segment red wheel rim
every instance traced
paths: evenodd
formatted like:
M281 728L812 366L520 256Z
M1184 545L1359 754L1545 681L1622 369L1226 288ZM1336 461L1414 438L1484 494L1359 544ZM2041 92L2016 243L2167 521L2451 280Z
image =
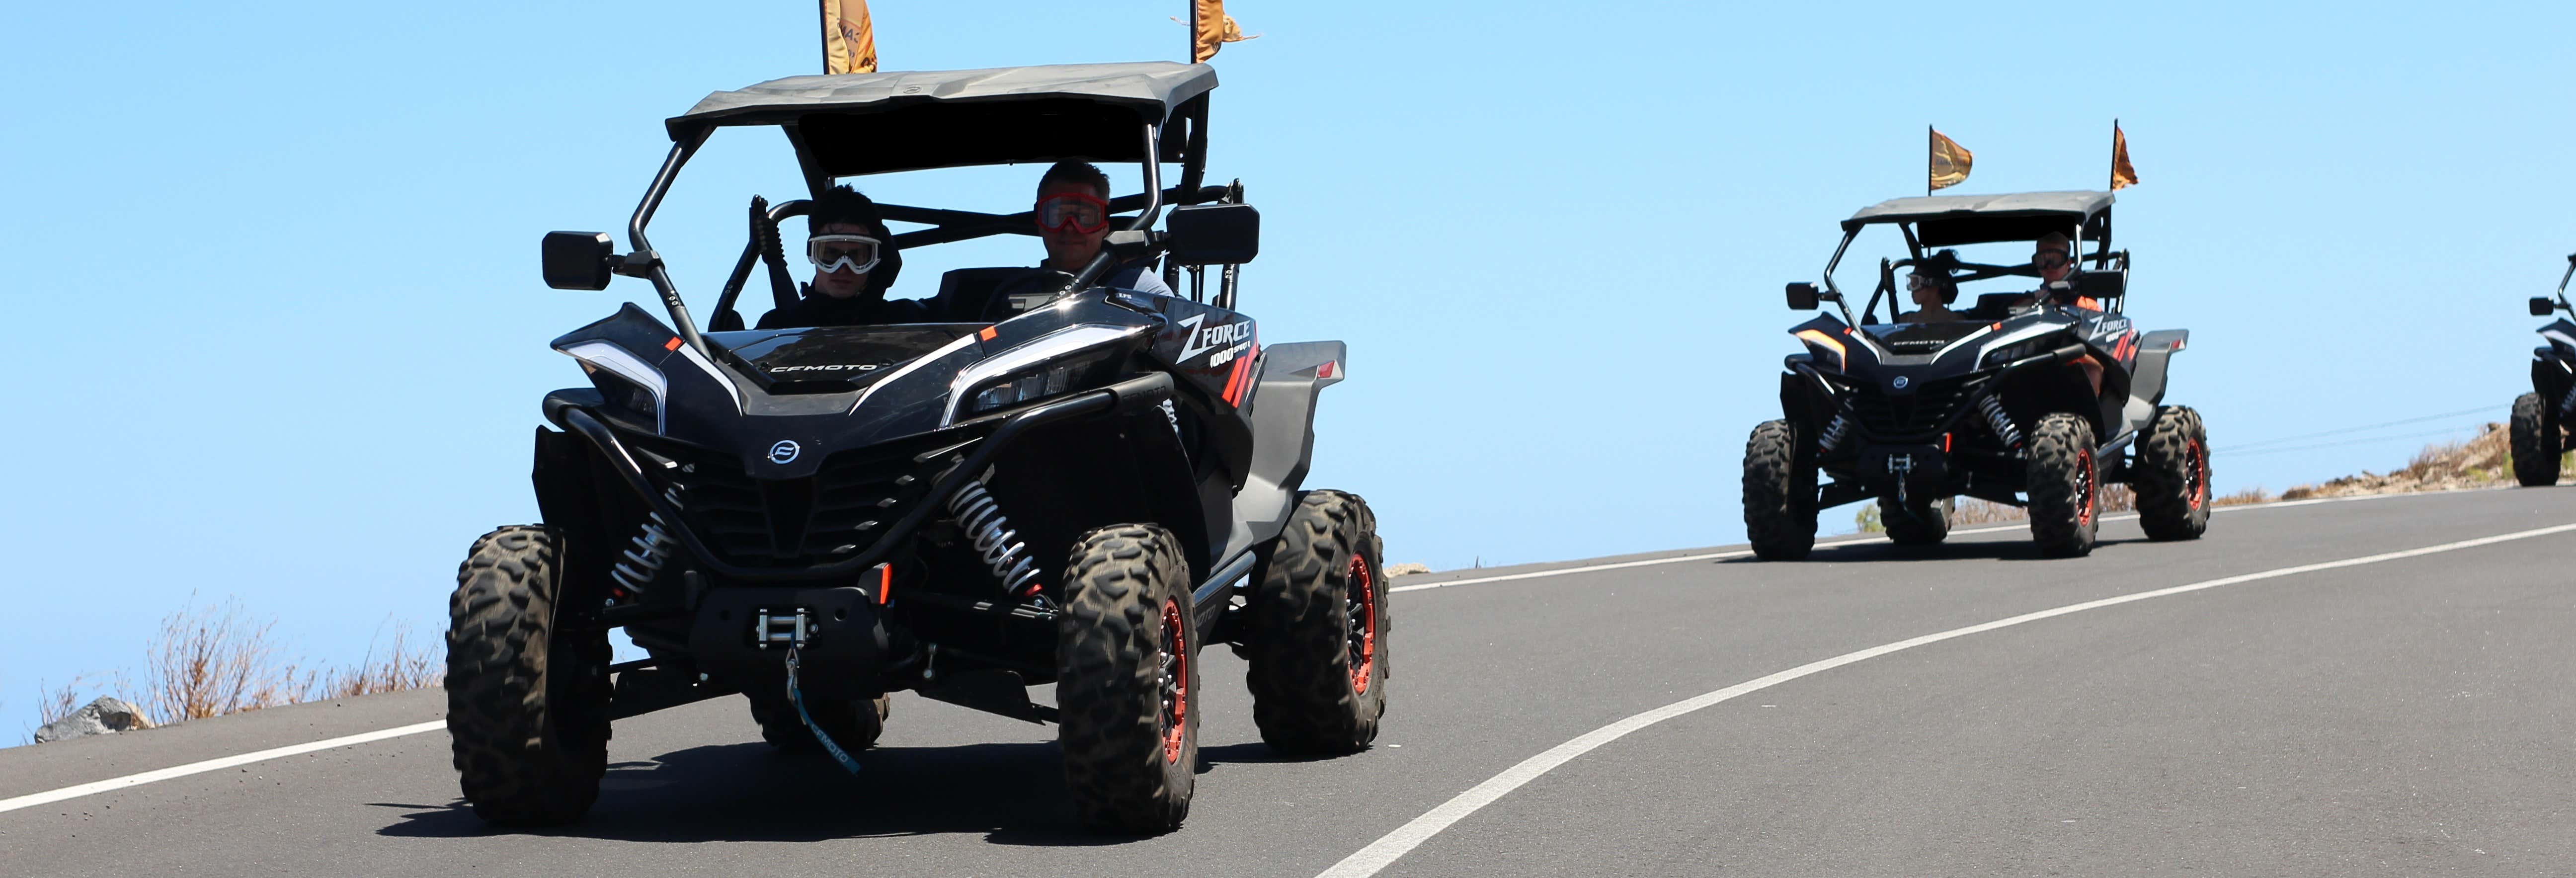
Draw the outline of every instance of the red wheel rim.
M2080 452L2079 458L2078 489L2082 498L2078 521L2079 526L2089 524L2093 521L2097 500L2095 459L2091 450Z
M1356 553L1351 556L1346 584L1346 608L1349 621L1348 654L1352 686L1355 693L1365 693L1371 684L1380 621L1372 574L1365 558Z
M2188 487L2189 508L2197 509L2203 506L2208 499L2210 490L2208 482L2209 469L2208 452L2203 442L2194 439L2187 445Z
M1167 600L1162 609L1159 697L1164 759L1168 764L1180 760L1189 708L1189 661L1187 624L1177 600Z

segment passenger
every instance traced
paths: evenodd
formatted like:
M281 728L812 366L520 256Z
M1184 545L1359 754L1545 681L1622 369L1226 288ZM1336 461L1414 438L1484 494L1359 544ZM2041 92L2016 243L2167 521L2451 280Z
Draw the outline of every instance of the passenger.
M1941 323L1956 322L1964 319L1962 315L1949 309L1948 305L1955 301L1958 291L1955 282L1943 272L1929 269L1917 269L1908 276L1907 285L1913 302L1918 306L1918 310L1899 316L1898 323Z
M845 184L819 194L808 211L809 236L805 253L817 269L800 302L765 314L756 326L762 329L797 327L873 325L925 320L926 311L920 303L908 300L886 301L884 296L901 265L888 229L872 200Z

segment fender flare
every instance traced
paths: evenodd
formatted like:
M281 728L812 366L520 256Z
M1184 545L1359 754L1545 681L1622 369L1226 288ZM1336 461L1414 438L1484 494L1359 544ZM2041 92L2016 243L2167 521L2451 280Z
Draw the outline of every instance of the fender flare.
M1342 341L1280 343L1264 347L1255 366L1255 390L1245 403L1254 441L1248 475L1234 497L1231 530L1216 558L1228 558L1266 543L1281 531L1296 507L1296 498L1310 467L1314 442L1314 411L1322 389L1342 381L1347 373L1347 348Z

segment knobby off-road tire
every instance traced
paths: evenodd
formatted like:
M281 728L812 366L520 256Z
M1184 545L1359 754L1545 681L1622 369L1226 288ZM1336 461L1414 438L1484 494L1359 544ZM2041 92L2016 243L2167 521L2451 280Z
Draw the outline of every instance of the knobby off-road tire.
M889 714L890 697L881 695L873 699L826 699L806 697L806 706L814 721L843 751L854 753L874 746L880 737ZM807 754L826 752L782 693L750 699L752 716L761 727L764 740L782 753Z
M1272 544L1247 610L1247 683L1254 697L1254 719L1266 744L1287 755L1340 755L1358 752L1374 741L1387 702L1389 604L1373 513L1360 497L1337 491L1320 490L1303 493L1282 534Z
M448 723L462 794L485 821L506 825L554 825L579 819L597 798L610 732L608 716L610 650L605 631L575 634L555 631L557 603L564 593L563 538L554 527L510 525L479 538L459 570L459 585L451 597L447 663Z
M1938 544L1945 540L1950 530L1949 515L1953 507L1953 499L1945 496L1929 502L1918 499L1911 500L1914 509L1910 512L1899 506L1895 499L1882 497L1878 500L1881 519L1887 537L1895 544L1913 546Z
M1817 523L1817 491L1815 465L1810 455L1801 452L1799 433L1788 420L1771 420L1756 426L1748 440L1743 465L1744 518L1752 550L1763 560L1797 560L1805 558L1813 547Z
M2138 449L2138 470L2132 481L2140 525L2151 540L2195 540L2204 534L2210 513L2210 457L2204 423L2195 410L2184 406L2160 406Z
M2052 557L2077 557L2089 554L2095 544L2099 513L2099 467L2096 459L2093 427L2079 415L2060 413L2043 416L2030 434L2027 480L2028 510L2033 538L2044 555Z
M1165 529L1150 525L1120 525L1092 531L1076 542L1064 579L1064 607L1058 618L1056 697L1061 719L1060 736L1069 789L1080 823L1099 832L1159 834L1181 826L1194 791L1200 688L1196 655L1197 640L1187 566L1177 540Z
M2518 482L2524 486L2553 486L2559 477L2564 450L2560 426L2547 407L2547 403L2536 393L2527 393L2518 397L2513 404L2509 429L2510 450L2513 469Z

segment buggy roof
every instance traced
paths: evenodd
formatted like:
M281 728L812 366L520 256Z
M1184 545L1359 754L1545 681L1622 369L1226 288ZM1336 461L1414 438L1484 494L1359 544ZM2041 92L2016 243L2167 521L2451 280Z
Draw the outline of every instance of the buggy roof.
M1217 86L1215 70L1207 64L1132 62L961 70L794 76L708 95L688 111L665 122L674 142L699 138L719 126L784 125L832 176L969 165L1073 159L1119 162L1143 161L1142 123L1164 123L1181 107ZM1178 160L1178 138L1165 138L1164 160Z
M2003 194L1902 197L1864 208L1840 224L1848 234L1870 224L1916 223L1921 243L1926 247L2014 240L2031 240L2049 231L2063 231L2107 211L2115 199L2110 191L2061 191ZM2085 237L2099 237L2090 223ZM2101 224L2107 232L2107 218Z

